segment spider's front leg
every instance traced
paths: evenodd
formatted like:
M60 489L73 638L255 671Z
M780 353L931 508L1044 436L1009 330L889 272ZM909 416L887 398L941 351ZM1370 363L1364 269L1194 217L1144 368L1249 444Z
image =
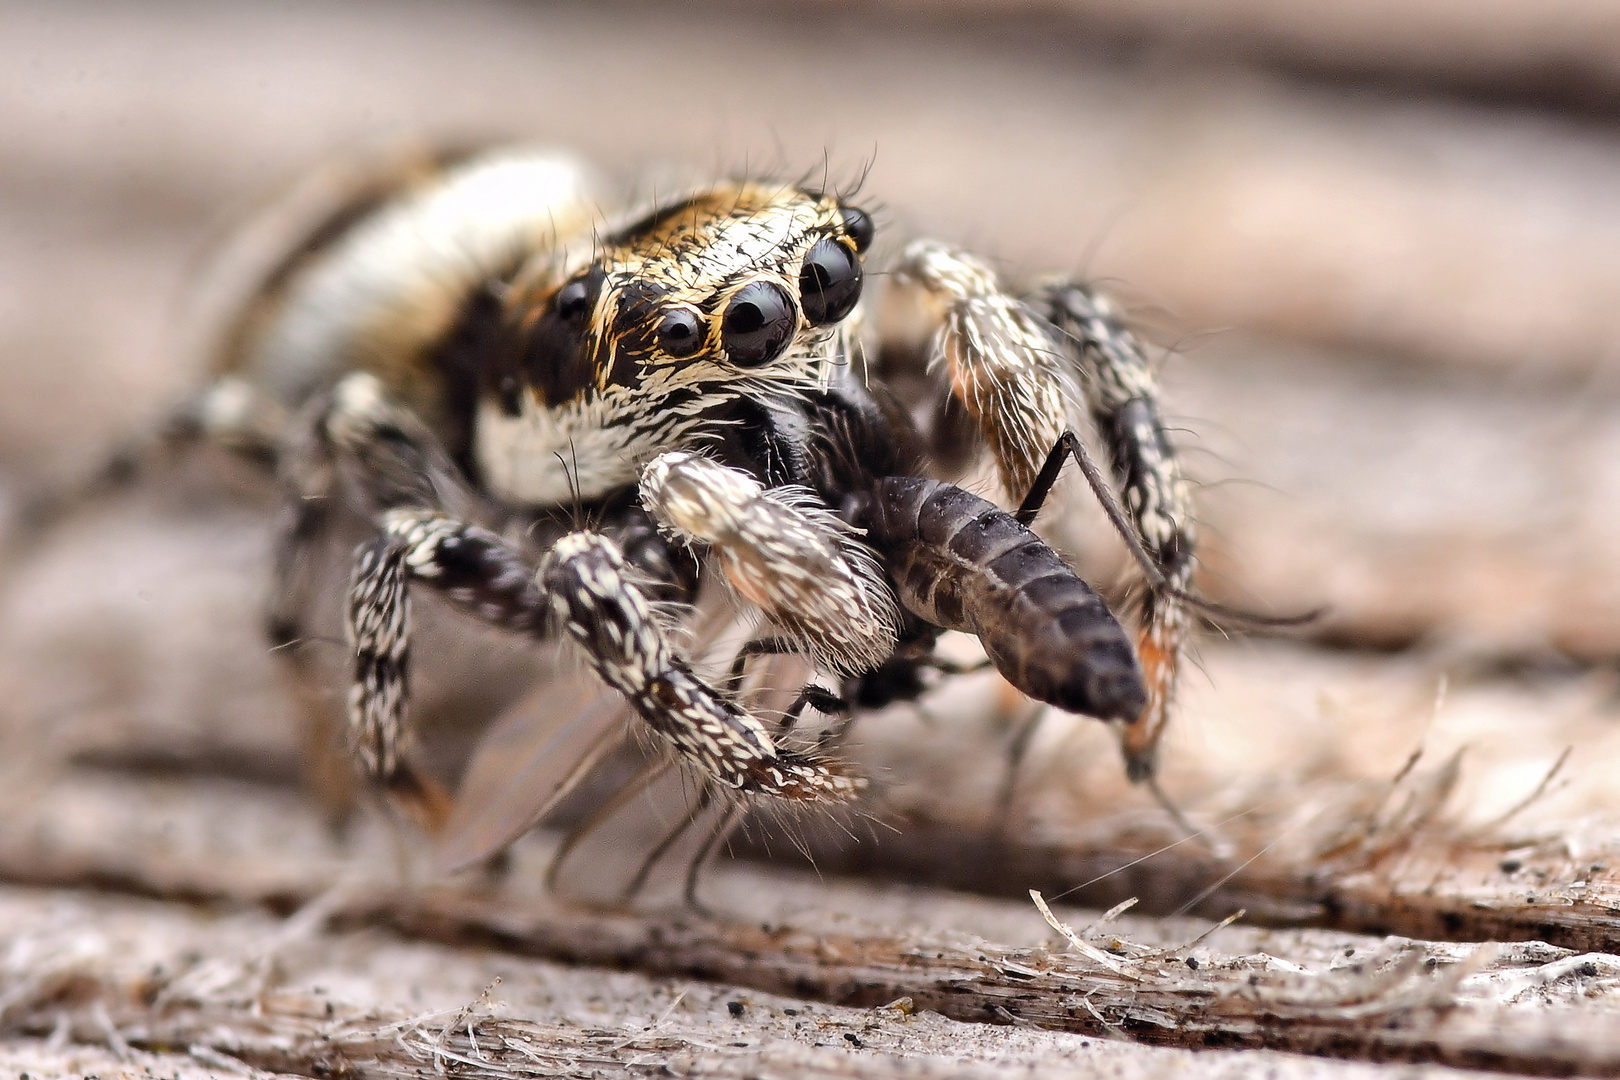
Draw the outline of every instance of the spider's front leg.
M672 647L650 601L632 575L617 545L603 535L576 531L560 539L544 557L537 579L564 631L583 648L589 662L604 681L625 696L644 720L711 779L740 792L801 801L847 801L859 791L860 782L819 758L778 748L761 721L704 683Z
M897 605L871 550L809 490L793 488L766 489L753 476L691 452L675 451L658 456L643 472L640 487L641 503L672 535L710 552L732 590L782 630L821 666L838 676L854 676L880 665L894 650L899 622Z
M275 652L285 660L294 689L305 707L309 778L336 823L353 811L353 771L338 748L339 741L361 762L362 770L409 817L435 830L451 812L449 794L405 752L410 736L403 719L408 705L409 609L400 551L372 542L356 555L355 583L373 592L373 624L356 627L352 610L348 618L351 643L359 630L370 656L355 668L356 677L389 702L388 707L370 707L364 720L330 696L330 674L308 646L312 629L320 625L327 575L323 550L360 520L375 526L381 517L397 506L436 507L463 517L480 502L421 422L389 400L378 379L356 372L307 405L279 449L278 473L285 489L285 510L275 547L275 570L266 627Z
M339 459L358 471L378 509L376 536L359 548L349 592L348 625L354 652L354 680L348 709L353 745L367 774L409 802L421 784L404 753L409 738L410 586L427 586L486 623L542 639L559 632L578 644L597 675L626 697L644 721L706 776L736 791L788 799L841 801L853 797L859 782L815 758L777 749L763 723L697 677L672 645L649 592L660 584L645 580L645 568L631 565L619 545L605 533L571 532L558 540L535 565L527 553L495 533L448 513L446 503L460 501L451 480L434 465L419 482L408 481L418 463L442 461L426 432L365 385L339 386L326 427Z
M1067 282L1047 285L1023 300L1004 292L994 272L977 259L928 241L907 248L896 276L934 300L940 323L930 364L947 378L951 392L977 424L994 456L1005 491L1020 502L1019 520L1032 521L1066 458L1073 456L1151 579L1136 642L1148 689L1147 705L1122 728L1122 743L1130 778L1150 781L1190 627L1184 600L1194 565L1195 530L1187 488L1160 419L1156 381L1140 346L1101 295L1084 286ZM1123 511L1101 474L1092 467L1073 429L1082 397L1091 420L1108 446L1116 479L1125 495Z

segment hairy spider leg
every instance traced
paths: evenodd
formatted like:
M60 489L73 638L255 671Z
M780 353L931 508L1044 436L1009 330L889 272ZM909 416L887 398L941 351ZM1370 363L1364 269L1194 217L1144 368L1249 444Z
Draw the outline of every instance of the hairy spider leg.
M977 258L932 241L919 241L907 247L894 274L902 285L921 289L935 307L938 325L928 368L946 380L951 393L972 419L992 452L1005 493L1014 499L1030 489L1051 446L1070 426L1071 407L1079 398L1069 373L1069 363L1055 344L1048 320L1021 300L1003 290L993 269Z
M762 721L700 680L685 659L675 653L643 592L631 581L623 557L610 539L601 535L575 532L563 537L546 553L536 580L550 596L561 628L583 648L587 660L605 682L623 695L650 726L712 781L742 793L766 795L789 800L843 802L856 795L861 783L818 758L777 747Z
M1092 420L1109 448L1114 472L1137 537L1161 580L1148 585L1136 643L1149 688L1149 705L1121 733L1128 775L1135 782L1149 781L1156 772L1157 755L1189 636L1191 623L1185 598L1194 569L1197 535L1190 493L1161 417L1157 379L1143 349L1105 296L1088 286L1061 281L1044 287L1033 298L1058 332L1081 375L1080 382Z
M268 630L278 653L287 659L293 683L305 705L314 778L329 807L342 810L343 789L330 747L346 729L350 751L359 755L367 773L390 797L390 802L422 826L435 831L450 814L451 800L440 784L401 752L408 693L409 615L404 551L373 537L356 556L357 578L371 594L373 619L351 629L371 644L354 677L387 704L358 715L352 699L346 715L325 691L325 678L302 643L315 597L314 552L351 513L364 522L400 506L429 506L470 516L480 512L481 503L427 430L406 411L389 403L375 377L355 373L309 403L280 444L279 472L287 493L285 517L278 532ZM525 577L514 554L507 562L502 588L511 594L514 577Z
M911 244L903 255L898 277L922 289L942 309L932 365L947 375L952 393L976 421L996 460L1005 491L1022 502L1019 518L1031 518L1062 464L1056 448L1084 451L1072 432L1072 415L1080 397L1110 450L1131 527L1127 527L1099 475L1079 453L1074 454L1123 537L1161 579L1149 587L1136 644L1149 694L1141 713L1122 724L1120 734L1128 775L1137 783L1151 778L1191 625L1183 598L1193 571L1196 536L1189 494L1159 415L1157 385L1142 348L1102 295L1084 286L1063 281L1039 290L1026 301L1005 293L993 271L980 260L931 241Z
M643 471L640 487L641 503L672 535L708 550L733 592L799 643L804 652L837 675L855 675L877 666L894 651L899 620L897 605L872 552L807 489L767 489L750 474L688 451L671 451L656 457Z

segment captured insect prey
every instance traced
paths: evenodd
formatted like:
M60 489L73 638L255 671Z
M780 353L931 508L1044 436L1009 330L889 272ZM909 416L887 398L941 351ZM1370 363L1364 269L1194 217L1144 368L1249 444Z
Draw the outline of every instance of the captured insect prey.
M1106 298L1082 282L1054 279L1012 289L983 260L938 242L911 242L878 267L872 216L848 196L805 183L741 178L623 199L574 158L515 147L466 153L401 153L342 174L325 213L265 274L222 338L215 380L167 428L164 445L218 443L266 467L285 493L269 617L270 635L313 709L336 709L358 772L399 811L447 840L447 864L491 854L542 818L626 742L650 745L652 762L622 800L662 777L679 776L694 802L699 863L748 806L833 807L859 801L866 781L841 753L843 733L862 712L918 697L959 667L935 654L945 630L974 636L999 677L1031 699L1116 726L1131 779L1150 784L1190 629L1196 534L1187 487L1161 420L1153 367ZM510 716L562 711L541 746L493 780L524 794L474 811L436 775L413 717L413 682L439 659L413 647L413 606L430 593L457 618L499 628L541 650L559 642L580 661L590 692L554 695ZM1129 632L1101 597L1032 528L1061 470L1074 462L1141 567L1143 599ZM333 706L307 644L317 609L336 600L347 618L347 700ZM862 292L879 270L886 290L926 315L928 334L900 345ZM977 455L994 468L1003 505L952 483ZM345 552L341 574L320 573L313 553L339 539ZM1076 432L1090 430L1107 451L1099 469ZM723 638L731 627L726 659L713 665L698 654ZM502 719L487 739L511 739L518 720Z

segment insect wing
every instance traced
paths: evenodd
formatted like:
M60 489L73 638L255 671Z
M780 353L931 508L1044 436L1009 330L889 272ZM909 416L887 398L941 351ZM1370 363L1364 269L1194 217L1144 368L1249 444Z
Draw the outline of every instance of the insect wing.
M620 696L581 674L558 672L504 711L483 736L467 767L454 808L441 834L435 861L441 872L449 873L466 868L501 851L539 823L601 763L629 739L629 707Z
M736 791L704 783L667 751L650 753L588 819L578 824L565 840L549 880L558 893L580 902L599 903L640 901L653 904L678 901L695 882L709 856L727 853L727 839L736 828L769 827L756 814L770 812L768 801L743 801ZM767 654L751 659L737 697L753 713L774 727L815 668L799 654ZM706 630L730 644L716 644L710 658L727 659L739 640L735 631L752 629L735 623L726 628L734 633L715 633L725 623L712 619Z
M441 873L455 873L498 853L541 822L600 768L633 741L632 710L622 697L579 668L564 664L500 714L481 738L465 770L453 809L440 833L434 862ZM733 612L713 598L693 614L693 643L700 651L714 648L717 642L740 632Z

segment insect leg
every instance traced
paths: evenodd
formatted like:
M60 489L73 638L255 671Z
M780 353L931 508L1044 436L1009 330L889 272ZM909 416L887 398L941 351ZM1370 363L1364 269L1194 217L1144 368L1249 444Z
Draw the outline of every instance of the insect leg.
M640 490L642 503L667 530L688 541L708 547L733 590L797 640L808 653L837 674L855 674L875 667L893 652L899 619L894 599L869 549L809 492L765 488L750 475L690 452L678 451L661 454L644 469Z
M366 774L428 825L437 829L449 811L448 801L407 758L411 619L410 587L413 582L427 582L486 621L541 636L545 631L548 606L525 559L494 534L426 510L396 509L384 514L380 532L358 549L349 588L346 625L352 650L353 673L348 708L350 743Z
M1196 530L1190 494L1160 414L1157 383L1145 352L1104 295L1084 285L1062 282L1043 287L1032 299L1056 328L1079 371L1087 407L1111 454L1113 469L1137 537L1163 582L1147 591L1137 643L1149 690L1149 707L1121 732L1128 772L1135 781L1150 780L1190 629L1190 620L1184 599L1195 565Z
M685 903L694 910L707 914L710 910L698 900L697 889L701 871L722 842L728 839L741 813L741 806L734 803L725 808L723 815L708 839L689 865L683 892Z
M605 802L593 810L590 815L567 835L554 853L546 869L544 880L547 891L556 892L561 869L582 841L613 817L631 802L645 793L673 767L673 761L666 756L650 762L622 786Z
M654 867L697 822L713 803L715 795L711 787L705 785L691 813L666 832L644 858L636 873L620 892L620 900L627 903L641 893Z
M774 733L779 738L794 728L808 706L828 716L845 715L851 712L851 704L836 693L812 682L805 684L783 711L781 719L777 722ZM734 659L726 684L728 691L734 694L741 689L748 659L759 656L780 656L799 653L797 641L781 638L751 639L739 649ZM827 745L824 738L820 745Z
M997 805L1004 811L1012 805L1023 763L1046 714L1048 707L1045 703L1037 703L1024 718L1018 721L1008 748L1006 769L997 799Z
M778 736L789 731L798 723L805 709L809 707L828 716L843 716L847 719L851 713L850 702L832 691L812 683L805 686L786 710L777 728ZM824 744L841 739L848 722L827 733Z
M749 640L742 645L735 656L725 684L727 691L734 694L741 690L749 659L760 656L773 656L795 653L799 650L799 642L786 638L769 637Z

